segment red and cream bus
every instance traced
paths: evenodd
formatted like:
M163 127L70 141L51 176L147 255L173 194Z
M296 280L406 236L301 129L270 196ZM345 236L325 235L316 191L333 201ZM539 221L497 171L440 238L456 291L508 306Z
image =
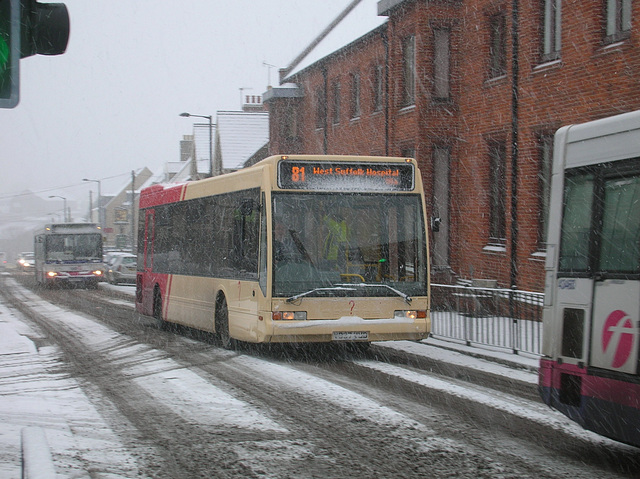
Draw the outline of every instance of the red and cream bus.
M408 158L291 155L270 157L251 167L225 175L177 185L154 185L141 191L136 306L139 313L155 317L161 325L176 323L218 334L227 349L237 341L258 343L305 342L361 342L425 338L430 330L429 309L429 268L424 193L416 160Z
M561 128L555 137L547 250L543 348L539 377L540 390L544 401L588 429L609 437L640 447L640 120L639 111Z

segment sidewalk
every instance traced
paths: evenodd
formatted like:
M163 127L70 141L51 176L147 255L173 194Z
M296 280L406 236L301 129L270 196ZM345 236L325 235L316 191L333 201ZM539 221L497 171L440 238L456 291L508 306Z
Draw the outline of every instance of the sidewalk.
M374 343L371 351L378 352L385 358L446 376L477 384L490 384L495 388L504 392L518 395L530 400L541 401L537 390L539 357L510 354L506 352L480 347L473 347L454 342L430 338L419 342L401 341Z

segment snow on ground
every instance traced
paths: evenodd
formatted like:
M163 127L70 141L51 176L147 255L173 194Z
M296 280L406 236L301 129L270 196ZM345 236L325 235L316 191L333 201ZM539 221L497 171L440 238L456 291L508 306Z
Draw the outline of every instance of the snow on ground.
M85 464L102 465L103 470L137 476L137 468L134 461L91 403L75 379L56 371L62 360L58 348L47 346L37 348L31 339L41 339L36 332L30 329L11 311L0 303L0 477L16 478L21 476L21 434L24 427L35 426L43 430L50 449L65 477L82 477ZM41 451L40 457L44 457L48 451ZM103 463L107 457L108 464Z
M65 471L65 475L83 477L81 471L97 464L107 470L130 477L137 475L135 462L100 415L75 379L60 372L61 356L57 347L45 345L47 341L20 319L19 314L0 303L0 477L20 477L20 440L22 428L36 426L43 428L57 467ZM150 395L168 404L187 421L212 421L232 427L258 430L283 431L287 430L249 404L237 399L166 356L164 352L138 343L88 318L52 305L25 289L21 292L29 297L29 303L53 321L63 321L83 343L121 366L121 372ZM240 355L229 360L242 370L253 370L299 393L317 397L384 425L416 427L415 421L345 388L287 365L274 364L252 356ZM583 430L560 415L539 404L513 397L497 398L489 394L391 365L373 361L358 361L362 366L398 376L417 384L488 405L493 408L528 418L582 437L591 436L594 443L605 440ZM384 343L385 346L437 358L441 360L530 382L536 382L535 366L537 358L512 357L518 369L508 368L492 361L469 357L461 352L434 347L431 339L424 344L409 342ZM135 294L135 288L128 286L113 286L102 283L100 287ZM299 446L282 444L289 454L301 454ZM502 362L511 356L500 352ZM483 351L483 355L492 355L492 351ZM110 464L102 464L107 456Z
M533 384L537 384L538 378L537 374L539 359L506 353L502 351L496 351L486 348L481 349L452 342L429 338L421 342L401 341L378 343L381 347L388 348L430 358L463 367L506 377ZM477 356L481 356L492 359L485 359ZM435 347L425 347L426 345Z
M80 475L88 468L108 470L111 464L118 468L112 472L129 478L139 475L135 463L84 393L76 380L64 374L54 372L61 363L61 354L57 348L49 346L37 348L34 342L45 340L20 320L19 314L0 303L0 477L20 477L21 433L24 427L37 426L43 429L57 467L64 470L65 476ZM164 353L139 344L90 319L47 303L29 291L23 290L29 297L30 306L47 315L50 321L63 321L88 347L109 356L116 365L120 361L124 367L123 372L152 396L168 404L187 421L209 420L232 427L258 430L287 431L249 405L233 397L166 357ZM40 457L48 456L47 451L41 451ZM106 456L110 464L102 464Z

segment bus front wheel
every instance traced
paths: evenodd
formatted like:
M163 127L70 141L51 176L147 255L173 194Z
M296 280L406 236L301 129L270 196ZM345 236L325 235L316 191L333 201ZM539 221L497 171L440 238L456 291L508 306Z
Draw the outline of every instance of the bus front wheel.
M161 294L158 287L154 288L153 303L153 309L152 314L159 329L163 330L167 330L167 323L162 317L162 299Z

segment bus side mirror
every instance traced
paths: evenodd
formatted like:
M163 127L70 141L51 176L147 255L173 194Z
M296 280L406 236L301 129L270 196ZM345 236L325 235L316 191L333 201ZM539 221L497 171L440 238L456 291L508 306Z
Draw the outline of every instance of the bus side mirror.
M441 218L439 217L431 217L431 228L433 232L439 232L440 228Z

